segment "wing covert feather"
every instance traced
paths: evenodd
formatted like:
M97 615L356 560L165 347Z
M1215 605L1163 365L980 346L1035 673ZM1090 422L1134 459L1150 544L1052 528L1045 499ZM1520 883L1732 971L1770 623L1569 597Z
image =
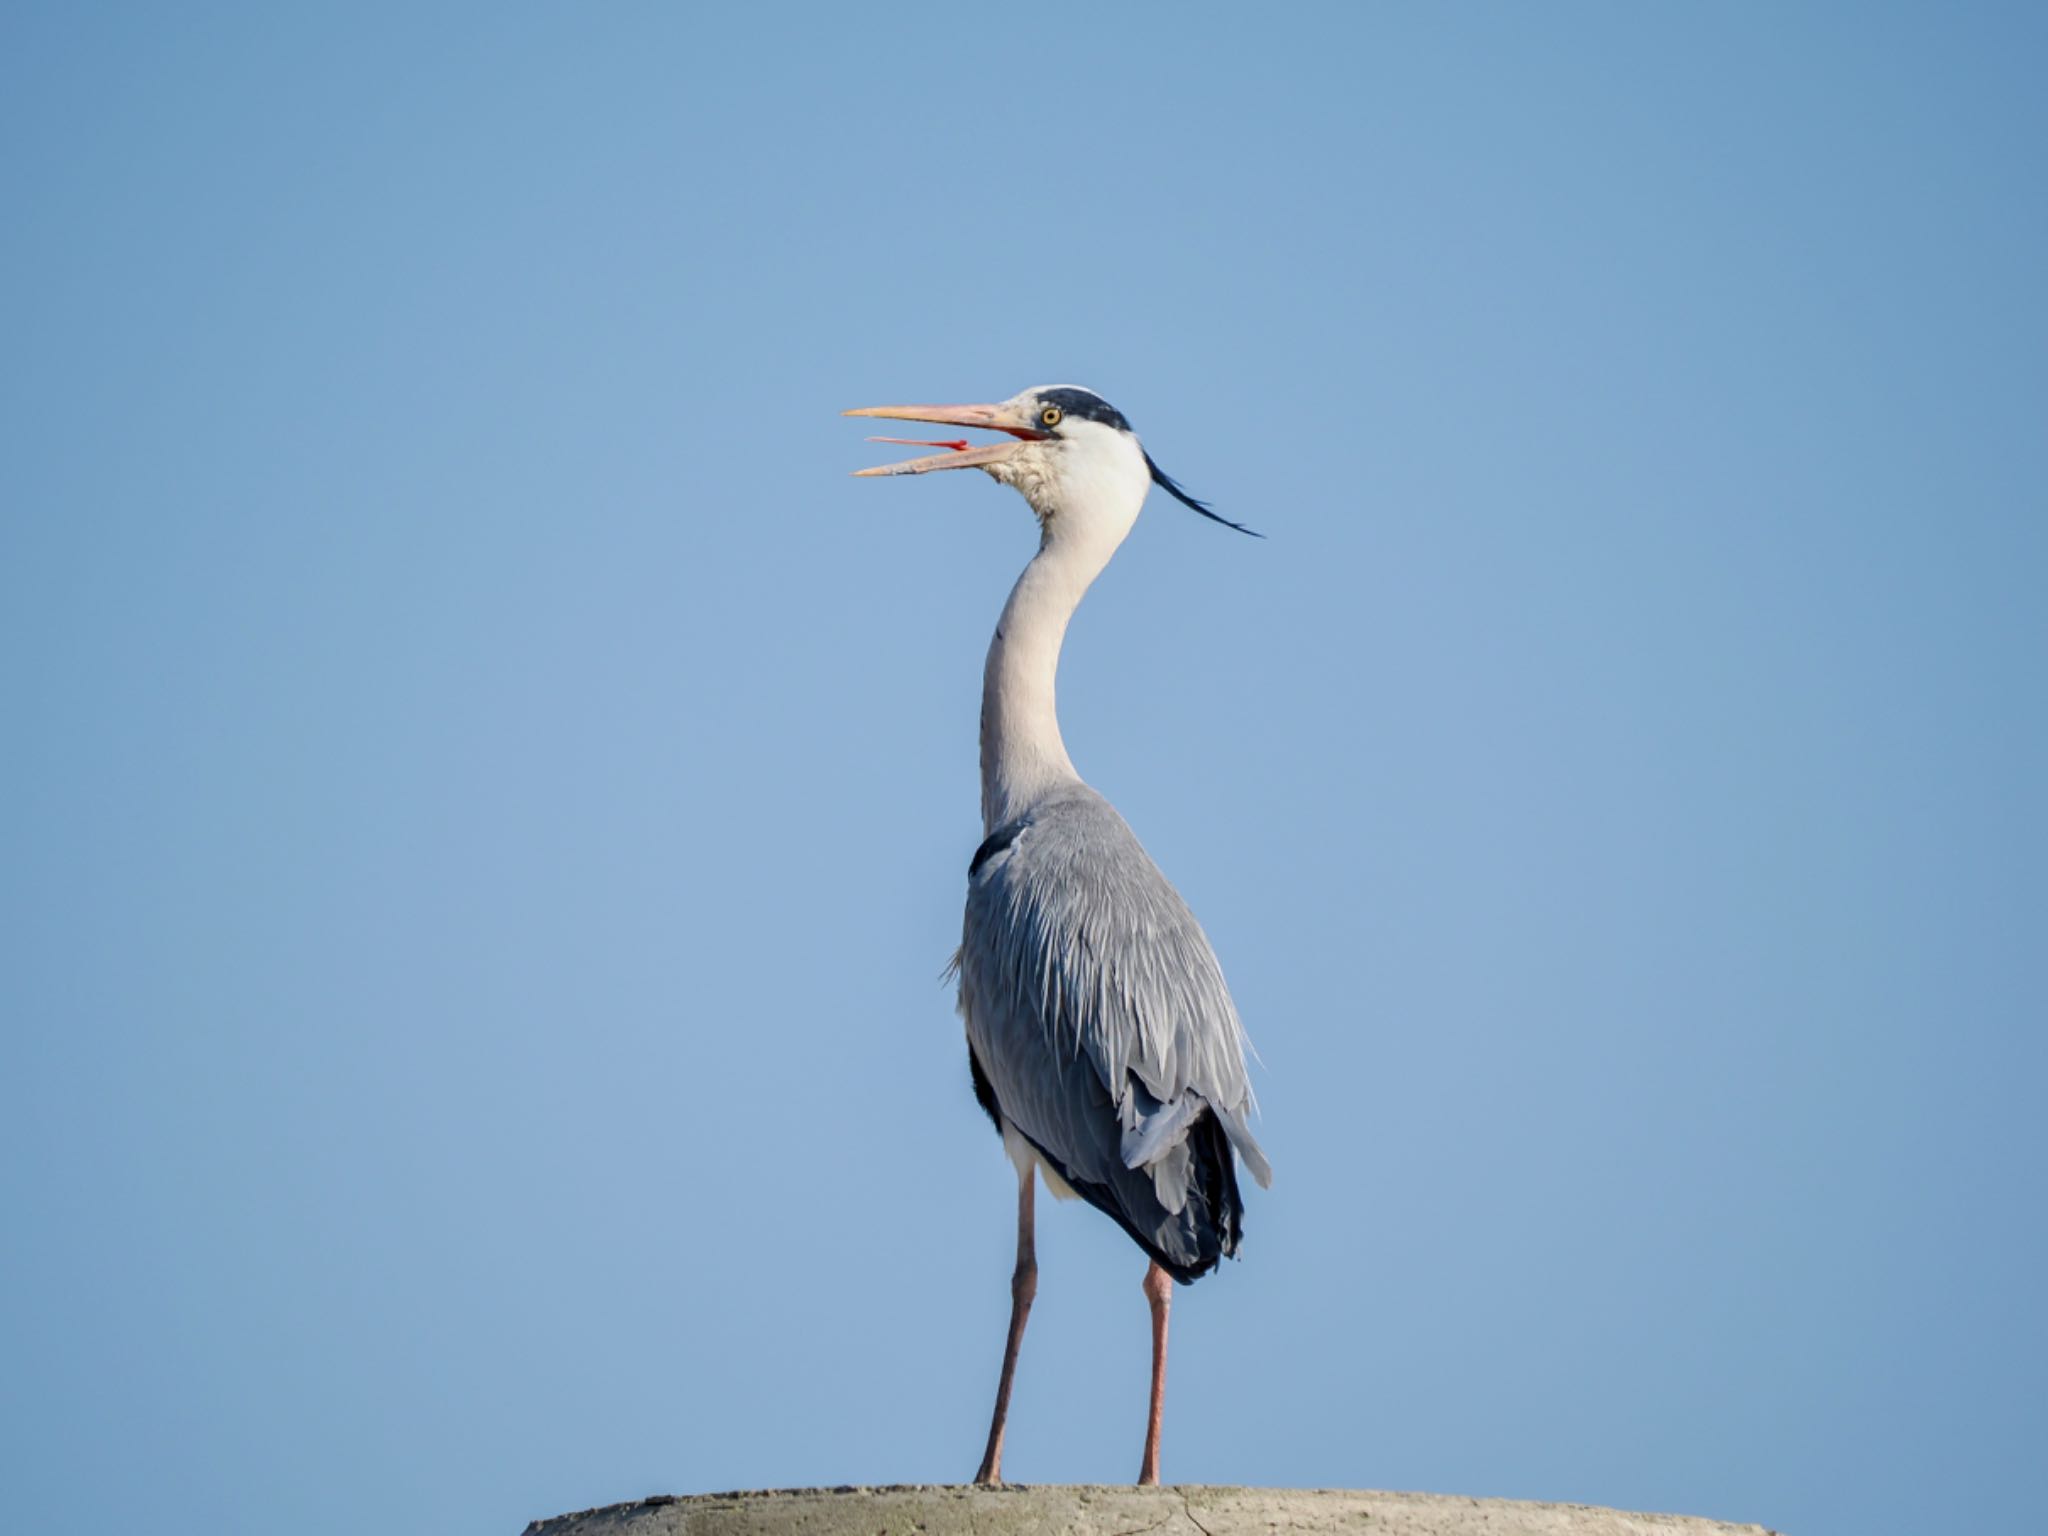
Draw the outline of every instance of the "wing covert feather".
M1245 1065L1243 1032L1214 953L1194 916L1111 805L1080 785L1036 807L985 841L970 881L962 945L960 1001L970 1040L1004 1111L1025 1134L1084 1178L1106 1184L1134 1169L1149 1172L1166 1209L1178 1212L1187 1184L1187 1134L1206 1105L1261 1185L1271 1173L1245 1122L1253 1100Z

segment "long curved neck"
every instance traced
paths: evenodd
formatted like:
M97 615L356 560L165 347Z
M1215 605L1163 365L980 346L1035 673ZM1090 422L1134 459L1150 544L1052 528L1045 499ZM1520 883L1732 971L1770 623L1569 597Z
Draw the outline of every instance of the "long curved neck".
M1010 821L1053 789L1080 781L1060 735L1055 706L1055 681L1063 639L1074 610L1115 549L1117 540L1059 539L1048 533L1038 552L1019 577L1002 612L986 659L980 730L981 799L985 835Z

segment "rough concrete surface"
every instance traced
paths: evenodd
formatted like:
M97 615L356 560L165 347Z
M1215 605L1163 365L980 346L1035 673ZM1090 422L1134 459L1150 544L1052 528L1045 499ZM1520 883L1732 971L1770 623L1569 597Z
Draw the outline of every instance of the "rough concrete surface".
M1630 1513L1595 1507L1408 1493L1189 1486L1149 1489L1101 1486L897 1486L785 1490L654 1498L535 1521L524 1536L863 1536L1019 1536L1030 1531L1079 1536L1235 1536L1277 1532L1368 1533L1372 1536L1773 1536L1762 1527L1671 1515Z

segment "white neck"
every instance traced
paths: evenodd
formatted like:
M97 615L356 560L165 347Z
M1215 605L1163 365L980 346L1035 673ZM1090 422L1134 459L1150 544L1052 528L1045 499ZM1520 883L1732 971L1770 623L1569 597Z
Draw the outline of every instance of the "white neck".
M1008 598L987 655L981 716L980 765L985 836L1011 821L1058 788L1081 782L1062 742L1055 709L1055 681L1065 632L1082 598L1133 526L1150 483L1147 462L1132 438L1091 422L1070 429L1057 459L1011 461L990 471L1022 492L1037 514L1042 528L1041 548L1019 577Z
M1108 562L1122 538L1059 537L1050 527L1038 553L1020 575L1005 605L987 655L981 716L980 761L984 833L991 833L1061 786L1081 782L1064 746L1056 715L1055 682L1063 641L1070 620L1086 591Z

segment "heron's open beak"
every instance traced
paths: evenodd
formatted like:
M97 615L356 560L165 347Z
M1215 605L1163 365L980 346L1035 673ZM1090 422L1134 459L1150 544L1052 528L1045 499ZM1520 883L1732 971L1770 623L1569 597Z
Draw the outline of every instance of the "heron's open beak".
M946 452L853 472L862 477L924 473L936 470L988 466L1016 454L1027 442L1045 439L1049 435L1036 429L1017 408L1005 405L910 405L858 408L843 412L848 416L897 419L1004 432L1019 441L972 445L967 440L935 441L880 437L868 440L940 448Z

